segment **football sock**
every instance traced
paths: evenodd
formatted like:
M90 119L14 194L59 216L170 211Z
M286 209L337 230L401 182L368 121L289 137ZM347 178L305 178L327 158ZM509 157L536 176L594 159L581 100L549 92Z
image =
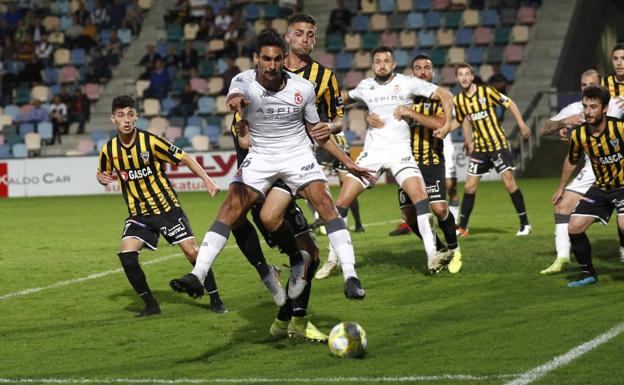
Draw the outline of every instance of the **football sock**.
M464 193L463 199L461 205L460 223L459 227L467 228L468 224L469 218L473 209L475 201L475 193Z
M618 226L618 231L619 241L620 247L624 247L624 233Z
M355 270L355 260L354 251L349 233L344 220L340 218L336 218L327 222L326 225L329 241L335 252L341 265L345 281L350 277L357 277Z
M309 301L311 289L312 282L317 269L319 265L319 261L317 257L316 259L311 260L308 270L306 274L306 278L307 284L304 289L300 296L292 300L291 309L292 307L292 316L299 317L304 317L307 313L307 308Z
M448 249L455 249L457 246L457 237L455 229L455 219L453 215L448 209L446 218L442 220L438 218L438 221L440 228L444 234L445 239L448 245Z
M298 264L302 261L302 256L296 244L295 237L294 233L288 222L283 220L280 226L275 231L271 232L271 236L276 242L281 252L286 254L289 256L289 260L290 266L294 266Z
M518 214L520 221L522 227L529 224L522 193L519 187L517 190L510 194L511 199L514 206Z
M354 218L355 223L355 227L356 229L362 227L361 216L360 218L359 202L357 198L351 203L351 204L349 208Z
M217 286L213 271L214 270L210 269L204 280L204 287L206 291L209 295L211 299L214 298L219 298L219 295Z
M422 240L422 237L418 228L418 224L417 221L411 223L407 223L410 228L411 228L413 233ZM436 246L437 250L440 250L446 247L445 245L437 235L438 234L435 234L436 242Z
M232 229L232 233L240 250L250 263L257 271L260 278L264 278L269 271L269 267L263 254L257 233L250 221L246 219L244 223L236 229Z
M580 266L582 272L586 275L590 275L595 276L596 272L593 266L591 258L591 248L590 243L585 233L579 234L569 234L570 239L571 243L571 248Z
M230 227L222 222L216 220L212 225L210 229L206 234L199 250L195 266L191 273L193 274L202 282L204 281L214 261L227 242L230 232Z
M433 257L437 250L432 223L432 215L430 211L428 199L424 199L413 204L416 209L418 226L423 242L426 254L428 258Z
M452 213L454 218L457 219L459 215L459 209L460 203L459 199L457 199L449 201L449 206L448 208L451 213Z
M570 247L571 249L570 237L568 233L568 224L570 219L570 215L564 214L555 214L555 242L557 257L565 258L569 259L570 255Z
M119 259L129 282L145 303L147 307L157 307L158 305L151 293L144 273L139 263L138 258L139 253L136 251L126 251L118 253Z

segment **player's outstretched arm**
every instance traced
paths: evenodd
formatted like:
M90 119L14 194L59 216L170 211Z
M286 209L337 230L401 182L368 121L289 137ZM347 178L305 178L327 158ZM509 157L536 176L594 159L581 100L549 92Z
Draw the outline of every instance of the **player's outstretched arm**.
M465 118L461 124L464 135L464 150L465 154L469 156L472 152L473 148L472 137L472 128L470 124Z
M584 118L582 114L575 114L564 119L553 121L554 120L549 120L541 127L540 132L541 135L548 135L553 134L557 132L562 129L569 129L578 125L584 123Z
M397 120L406 119L410 119L414 120L418 122L428 129L435 130L439 129L443 127L445 122L445 118L439 115L431 116L425 115L416 111L409 107L405 105L401 105L396 108L393 114Z
M242 93L234 93L229 95L228 95L227 99L226 104L229 109L234 112L238 112L240 117L244 120L243 108L249 104L249 102Z
M520 130L520 132L521 136L525 139L529 138L531 134L531 132L529 128L526 124L516 104L513 100L510 99L510 104L509 108L517 123Z
M193 173L203 180L209 193L211 197L215 197L219 191L218 186L214 182L207 174L205 170L201 167L193 157L186 153L185 153L181 160L181 162L187 166Z
M102 172L98 170L96 174L96 177L99 183L103 185L107 185L113 182L114 180L112 176L112 173L108 172Z
M453 109L454 105L453 100L453 95L447 90L443 88L438 87L432 97L433 99L440 100L444 113L444 122L443 126L437 129L434 129L434 136L442 139L450 132L451 128L451 124L453 120Z

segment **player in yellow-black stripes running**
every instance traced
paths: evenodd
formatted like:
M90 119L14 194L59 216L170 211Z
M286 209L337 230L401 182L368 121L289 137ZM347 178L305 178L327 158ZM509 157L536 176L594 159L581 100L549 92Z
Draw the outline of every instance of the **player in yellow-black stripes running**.
M456 66L456 77L461 89L454 99L456 118L460 124L467 120L470 124L472 136L466 125L463 125L465 133L465 147L470 159L461 207L458 234L464 236L468 235L468 221L474 205L476 190L481 177L493 168L499 173L506 189L509 193L520 220L520 229L515 235L522 236L530 235L531 229L526 212L523 196L516 182L512 171L515 167L506 136L496 116L494 107L498 105L510 109L519 127L521 136L527 139L530 135L530 131L523 119L516 104L509 98L491 87L474 84L474 71L469 64L463 63Z
M161 313L157 302L153 296L138 260L139 253L144 246L155 251L160 233L171 245L178 244L189 261L194 264L198 251L188 219L182 209L176 194L162 167L163 162L175 164L183 163L196 175L203 180L210 195L214 197L219 189L201 166L190 156L164 139L135 127L135 123L138 117L133 98L126 95L117 97L113 100L111 119L117 130L117 135L104 145L100 154L97 181L103 185L108 185L114 181L113 172L117 173L117 179L128 207L129 215L125 222L118 256L130 283L145 303L146 307L136 316L147 316ZM226 312L217 290L214 275L210 271L203 285L210 295L212 309L216 312Z
M618 98L618 107L622 108L624 104L624 43L618 43L612 50L611 59L614 71L614 72L606 76L602 80L602 85L606 87L610 94L611 98Z

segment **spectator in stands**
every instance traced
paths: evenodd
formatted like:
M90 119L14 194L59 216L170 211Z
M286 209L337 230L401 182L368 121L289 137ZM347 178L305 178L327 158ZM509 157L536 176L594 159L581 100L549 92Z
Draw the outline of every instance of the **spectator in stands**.
M168 71L165 69L163 60L159 58L156 60L155 65L149 76L150 85L146 91L145 89L144 95L149 98L162 99L166 97L170 89L171 81Z
M24 66L22 70L19 75L20 81L27 83L31 86L42 82L42 72L44 68L42 64L39 60L36 54L33 54L28 62Z
M6 26L10 33L10 34L14 34L20 20L24 17L25 13L21 10L17 9L15 2L7 2L7 11L4 15L4 19L6 23Z
M82 35L83 31L83 26L79 24L76 15L72 15L72 25L64 31L65 39L66 43L70 49L74 47L74 41L78 39Z
M215 37L223 37L226 31L228 31L230 25L232 21L232 17L227 13L227 8L223 7L219 12L215 18L214 25L215 23Z
M37 99L32 99L31 104L35 107L27 113L22 116L18 117L17 121L21 122L37 124L41 122L49 122L50 120L48 113L48 111L41 106L41 102Z
M45 66L52 65L52 52L53 48L51 44L48 42L47 35L43 34L40 41L36 47L35 53L41 63Z
M111 38L109 42L105 48L105 55L107 59L111 66L117 66L120 62L123 57L123 44L118 37L116 30L111 30Z
M83 1L79 0L78 3L78 8L74 11L73 15L77 16L76 17L77 22L81 25L85 25L87 20L90 20L90 12L86 9Z
M146 54L142 58L138 64L144 67L144 72L140 75L140 79L144 80L149 78L151 72L154 67L156 61L163 58L156 52L154 44L148 44L146 47Z
M89 82L97 83L108 82L112 77L112 71L109 62L100 49L95 49L92 58L88 67L88 71L87 80Z
M251 26L245 28L242 36L239 36L239 52L238 56L247 56L247 57L251 56L255 49L255 44L257 37L254 28Z
M174 96L174 98L178 103L175 107L170 110L170 116L180 116L185 118L193 114L197 107L197 101L199 97L199 93L193 90L189 82L187 82L184 87L183 92L179 95Z
M76 87L75 93L70 102L68 107L69 121L71 123L77 122L78 124L77 134L81 134L84 133L85 123L89 120L90 116L90 102L86 95L82 93L81 87Z
M15 77L15 81L17 81L20 74L24 66L23 62L19 60L19 56L17 51L12 52L12 57L4 62L4 66L6 73L6 75L10 77L13 76Z
M214 14L212 10L209 6L206 5L204 15L199 23L199 29L196 38L199 40L209 40L215 33Z
M138 36L140 33L143 20L143 12L138 4L138 0L134 0L133 3L128 5L126 9L125 19L124 21L128 22L133 32L133 36Z
M188 20L194 22L199 23L205 14L205 7L207 4L207 0L190 0L190 14Z
M228 4L227 0L207 0L208 5L215 11L213 12L219 13L223 8L227 8Z
M58 95L61 99L61 101L67 105L69 105L71 101L72 96L70 94L66 86L62 86Z
M228 28L223 37L224 41L224 55L228 56L238 56L239 52L239 48L241 40L239 37L239 31L234 24L230 24Z
M17 52L17 48L11 34L8 34L4 37L2 47L2 61L5 61L12 60L14 51L15 52Z
M227 68L222 75L224 83L224 86L221 92L222 95L226 95L229 89L232 80L235 76L241 72L240 68L235 64L235 59L232 57L227 57L226 61L227 63Z
M53 125L53 143L61 143L61 134L67 134L68 128L68 123L67 121L68 113L66 104L62 102L62 101L58 95L57 95L52 98L52 103L49 109L49 114L50 120Z
M107 28L109 23L109 16L108 7L103 4L101 0L95 0L95 4L93 10L91 14L91 20L92 24L96 26L98 30L102 30Z
M33 41L29 33L26 33L26 35L22 42L17 45L17 49L19 54L19 60L25 62L30 61L35 54L36 46Z
M350 28L352 15L351 11L345 5L345 0L338 0L337 4L337 8L332 10L330 16L327 29L327 33L338 32L342 33L343 35L347 33Z
M42 37L46 36L45 31L42 25L41 24L41 19L39 18L35 18L32 26L30 26L29 31L32 37L33 41L37 44L41 41Z
M126 9L125 5L123 5L121 0L114 0L109 10L109 21L110 25L108 26L112 29L117 29L121 27L126 13Z
M118 35L123 35L130 36L134 35L131 27L131 23L126 19L122 22L122 27L118 29ZM123 41L122 44L127 45L130 43L127 41Z
M15 31L14 36L15 40L18 45L19 46L25 39L29 32L30 28L25 18L22 18L18 23L18 25Z
M187 41L185 44L184 51L180 54L181 72L182 76L188 77L191 69L198 70L199 60L199 54L195 48L194 50L192 41Z
M164 17L165 25L174 24L172 23L180 24L184 24L187 20L190 13L190 5L188 0L176 0L176 2L172 8L168 9Z
M168 45L167 49L167 53L164 59L165 64L165 68L169 69L171 67L175 67L176 71L179 67L180 63L180 58L178 54L176 52L176 46L171 44L172 45Z
M74 42L74 46L85 49L88 52L92 47L97 46L97 39L98 41L97 31L96 27L93 25L90 18L87 18L82 28L82 32Z
M6 77L6 73L3 66L0 61L0 106L3 107L12 103L12 92L14 88L11 81Z

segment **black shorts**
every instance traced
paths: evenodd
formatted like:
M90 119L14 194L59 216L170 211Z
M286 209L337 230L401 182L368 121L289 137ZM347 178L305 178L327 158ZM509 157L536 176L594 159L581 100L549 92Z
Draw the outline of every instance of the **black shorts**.
M343 163L339 161L332 155L323 148L318 148L316 152L316 159L320 165L330 167L334 171L347 171L347 170ZM350 146L344 136L331 135L337 145L350 157Z
M305 216L294 200L292 200L286 210L284 215L284 219L291 227L296 237L297 237L312 230ZM278 245L275 239L273 239L261 220L260 215L262 204L257 204L252 207L251 211L253 220L269 247L273 248Z
M419 168L423 177L425 184L429 202L433 203L442 201L446 201L446 184L445 167L444 163L434 165L423 165L419 164ZM402 188L398 188L398 195L399 207L403 208L414 204Z
M189 221L182 209L178 207L174 207L173 209L163 214L146 216L132 216L126 219L124 229L122 233L122 240L126 238L135 238L143 241L148 248L156 251L160 233L162 234L169 244L174 245L179 243L187 239L194 237Z
M595 218L605 225L608 224L611 215L614 209L616 210L618 215L624 215L624 188L602 189L592 186L584 195L579 202L571 215L587 216Z
M479 176L486 174L493 168L500 174L505 171L515 169L515 165L513 161L513 157L510 151L505 149L489 152L473 152L470 156L470 160L467 171L468 175Z

